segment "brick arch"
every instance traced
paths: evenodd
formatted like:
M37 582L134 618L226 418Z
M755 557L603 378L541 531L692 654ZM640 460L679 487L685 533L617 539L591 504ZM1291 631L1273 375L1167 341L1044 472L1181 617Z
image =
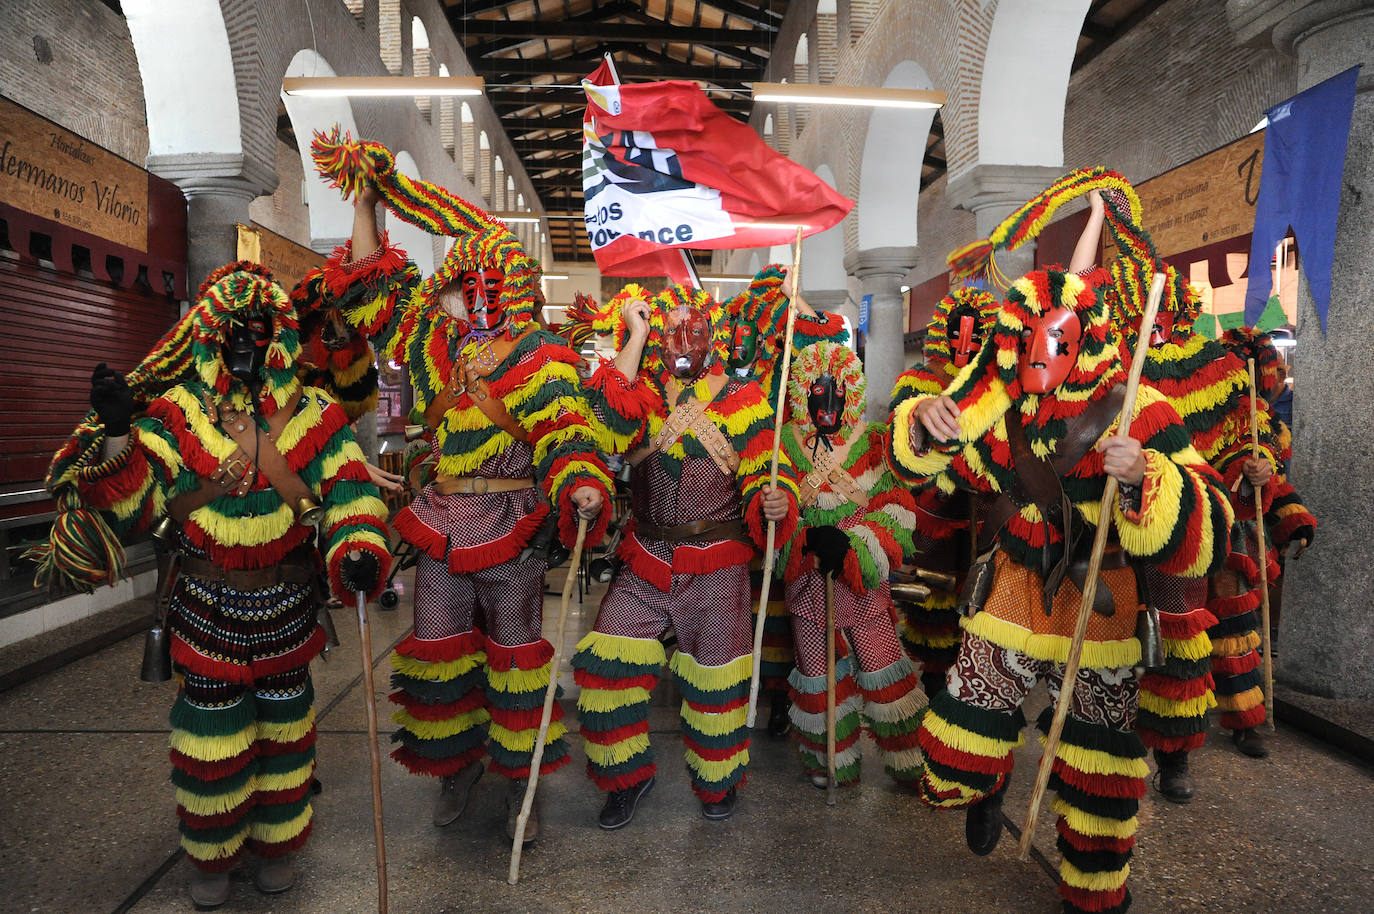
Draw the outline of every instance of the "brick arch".
M1063 165L1063 122L1071 65L1090 0L1003 0L998 4L987 40L978 108L977 163L1059 167Z
M137 58L145 96L150 158L197 153L236 155L244 150L237 81L228 31L218 0L185 0L171 5L152 0L126 0L122 5Z
M818 289L831 290L846 288L846 273L843 262L845 253L843 228L838 225L824 232L807 237L803 241L802 286L806 289ZM832 187L836 186L835 174L829 165L823 163L814 169L816 175Z
M334 125L356 137L359 133L351 104L347 98L287 96L283 93L281 97L291 121L303 166L312 244L326 245L339 240L352 221L352 204L316 172L310 153L310 143L315 131L329 131ZM285 76L335 76L336 72L326 59L311 49L302 49L295 54L285 72Z
M934 116L934 110L876 108L869 116L861 163L858 204L858 249L863 250L874 248L912 245L916 242L920 168L911 166L912 161L918 162ZM920 63L909 59L898 62L881 82L884 88L931 89L934 84ZM916 151L912 154L909 145L914 142Z

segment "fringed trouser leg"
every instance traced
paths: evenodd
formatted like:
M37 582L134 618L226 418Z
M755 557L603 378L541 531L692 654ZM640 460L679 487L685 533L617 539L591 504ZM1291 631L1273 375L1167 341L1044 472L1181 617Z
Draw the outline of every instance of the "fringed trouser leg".
M1228 556L1226 567L1209 580L1208 608L1218 620L1208 633L1212 644L1212 670L1221 725L1232 730L1252 729L1266 720L1262 689L1261 657L1257 649L1261 644L1260 617L1259 569L1254 559L1245 553L1233 552ZM1271 557L1268 570L1271 581L1277 573L1277 564Z
M912 659L920 664L922 674L945 674L955 662L962 636L957 609L958 594L932 588L930 596L921 602L897 602L899 614L898 632L903 646Z
M1187 607L1186 611L1167 611L1161 608L1160 619L1165 667L1147 671L1141 679L1137 730L1146 747L1164 752L1195 750L1203 744L1207 727L1206 712L1217 704L1213 691L1211 644L1207 629L1217 623L1216 618L1206 606L1208 582L1166 576L1147 567L1152 597L1162 606L1170 604Z
M783 587L775 582L770 588L770 598L765 612L761 667L761 692L787 692L789 675L795 663L795 653L790 619L783 596ZM751 624L756 624L758 603L761 595L761 572L751 572L750 604L752 613Z
M313 693L308 666L324 639L315 621L313 596L307 585L281 584L258 591L240 591L186 577L178 584L172 607L173 656L185 679L171 712L170 756L183 846L195 866L210 872L232 868L246 847L261 856L280 856L303 846L310 834L312 815L309 794L316 759Z
M414 774L442 777L455 774L484 756L488 713L484 688L486 655L484 635L473 627L475 595L469 575L454 576L445 564L422 554L417 565L414 629L392 652L391 701L401 707L391 715L400 728L392 734L392 741L399 744L391 756Z
M1134 729L1137 684L1133 670L1080 670L1053 765L1050 786L1057 794L1050 807L1057 813L1058 848L1062 855L1059 890L1067 911L1121 914L1129 908L1131 897L1125 885L1138 825L1137 812L1148 772L1145 746ZM1051 696L1057 700L1062 680L1062 666L1056 664L1047 671ZM1047 732L1054 713L1051 705L1041 715L1037 726Z
M717 801L743 780L748 760L747 702L752 666L752 633L748 603L748 569L741 565L706 573L673 575L670 592L664 593L622 565L602 603L594 631L582 640L574 659L577 681L584 687L578 704L589 753L589 774L602 790L619 790L648 779L655 770L648 738L648 699L664 654L657 638L672 624L679 644L671 666L684 700L681 711L686 765L695 792L705 802Z

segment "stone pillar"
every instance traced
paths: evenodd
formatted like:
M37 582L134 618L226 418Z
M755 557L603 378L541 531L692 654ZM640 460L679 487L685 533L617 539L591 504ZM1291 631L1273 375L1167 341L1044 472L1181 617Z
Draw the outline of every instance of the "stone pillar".
M845 268L861 280L864 295L872 295L865 351L864 368L867 381L867 418L871 421L886 421L889 396L897 377L904 367L902 294L900 288L907 273L916 261L916 246L876 248L857 252L845 257Z
M955 207L975 213L977 238L986 238L1007 216L1047 187L1063 174L1063 169L1054 167L981 164L949 180L946 189L946 196ZM1033 268L1035 245L1029 241L1014 251L999 251L994 255L997 268L1009 280L1014 280Z
M1367 269L1374 242L1374 9L1370 0L1228 0L1226 14L1241 41L1269 43L1298 59L1298 83L1292 91L1302 91L1356 64L1362 64L1346 155L1342 197L1337 226L1331 300L1326 333L1321 331L1305 276L1298 286L1298 333L1294 364L1294 440L1290 479L1318 520L1320 529L1313 548L1300 560L1287 562L1278 675L1296 688L1311 694L1368 701L1374 699L1374 622L1364 584L1374 563L1374 462L1374 373L1370 369L1370 352L1374 350L1374 318L1366 304L1374 298L1374 274Z
M193 298L199 285L212 270L237 259L236 223L250 224L249 205L256 197L272 193L278 184L275 168L246 158L241 154L204 153L149 156L146 164L150 171L177 184L188 200L188 265L187 278L188 296Z

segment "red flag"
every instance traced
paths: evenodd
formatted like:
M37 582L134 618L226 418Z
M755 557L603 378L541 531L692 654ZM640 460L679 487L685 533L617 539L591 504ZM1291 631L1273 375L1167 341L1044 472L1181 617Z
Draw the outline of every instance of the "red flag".
M752 129L717 109L694 82L677 81L616 85L609 65L605 62L582 83L589 99L584 120L583 172L586 226L598 267L605 276L665 275L682 282L687 273L678 250L762 247L794 241L798 224L806 236L832 228L855 205L808 170L768 147Z

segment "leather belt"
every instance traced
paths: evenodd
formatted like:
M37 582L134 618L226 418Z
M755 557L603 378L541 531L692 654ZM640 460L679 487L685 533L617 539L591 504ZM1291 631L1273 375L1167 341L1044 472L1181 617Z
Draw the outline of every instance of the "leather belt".
M636 536L671 544L724 541L753 542L748 536L742 520L738 519L720 522L701 520L684 524L664 527L636 519L634 530Z
M532 477L516 478L468 477L456 477L440 476L434 483L436 492L441 495L460 494L479 494L510 492L531 488L536 484Z
M227 587L237 590L255 590L273 586L279 583L310 584L314 582L318 571L307 559L293 559L289 557L273 567L258 569L224 569L205 559L187 556L181 559L180 573L202 580L222 583Z

